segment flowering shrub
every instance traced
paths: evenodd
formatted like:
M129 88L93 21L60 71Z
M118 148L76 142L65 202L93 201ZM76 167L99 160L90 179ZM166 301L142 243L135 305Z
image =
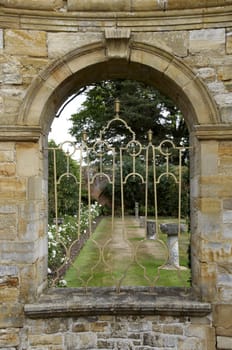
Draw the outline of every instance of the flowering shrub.
M62 223L57 228L55 224L51 225L48 225L48 273L51 280L55 276L58 269L62 266L70 261L70 253L69 248L76 242L74 241L78 242L78 228L80 224L80 232L81 236L88 231L89 221L90 220L94 223L96 218L101 214L101 206L96 202L90 206L90 211L88 206L82 206L80 214L80 221L78 224L78 219L76 215L72 216L65 215ZM57 285L62 287L66 286L66 282L64 279L60 279Z

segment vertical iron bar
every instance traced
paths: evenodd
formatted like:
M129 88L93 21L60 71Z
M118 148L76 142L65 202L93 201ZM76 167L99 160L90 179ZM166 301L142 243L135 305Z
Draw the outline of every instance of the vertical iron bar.
M123 229L124 227L124 214L125 216L124 211L124 196L123 179L123 161L122 154L122 150L120 147L120 174L121 190L121 209L122 217Z
M89 163L90 163L89 158L89 154L88 152L88 157L87 162L88 166L87 167L87 179L88 195L88 211L89 227L89 234L91 237L92 233L92 227L91 210L91 198L90 183L90 179L89 168L90 170Z
M158 236L158 215L157 198L157 184L156 167L156 150L155 146L152 145L152 154L153 178L153 182L154 198L155 214L156 230Z
M115 148L113 148L112 153L113 151L112 162L113 160L112 169L112 211L111 216L112 220L111 225L111 233L113 236L114 228L114 222L115 206L115 156L116 156L115 152Z
M83 152L83 147L81 143L80 152L80 157L79 174L79 187L78 204L78 240L79 240L81 232L80 233L81 225L81 202L82 184L82 170Z
M57 180L56 157L56 150L54 147L53 151L53 155L54 169L54 188L55 204L55 217L56 233L56 237L58 234L58 206L57 189Z
M144 170L146 171L145 175L146 179L145 188L145 234L146 236L147 219L147 215L148 199L148 171L149 167L148 169L149 161L149 150L150 146L149 144L146 148L146 158L145 163L146 161L145 165L146 169Z
M182 179L182 149L179 149L179 179L179 183L178 200L178 238L180 235L180 230L181 214L181 195Z

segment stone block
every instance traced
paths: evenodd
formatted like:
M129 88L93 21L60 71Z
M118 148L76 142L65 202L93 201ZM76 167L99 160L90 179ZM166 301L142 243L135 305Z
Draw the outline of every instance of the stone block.
M198 213L197 220L199 221L195 224L197 225L197 229L201 234L201 238L205 239L206 240L213 240L217 241L219 239L221 232L221 216L219 212L216 216L215 212L210 213L212 214L208 214Z
M226 336L231 336L232 334L232 320L231 316L232 310L232 305L230 304L216 304L213 309L213 318L214 324L216 328L216 333L217 335Z
M131 7L131 1L129 0L114 0L110 1L106 0L92 0L84 1L68 0L68 10L73 11L102 11L130 11Z
M206 249L203 253L204 258L206 262L201 263L200 266L200 271L199 271L202 282L204 286L207 286L207 293L211 292L210 293L215 296L216 284L217 279L216 268L216 264L214 263L209 262L209 260L207 256L207 252ZM204 254L205 253L206 251L206 254Z
M231 187L231 179L230 181L229 176L223 176L224 180L223 184L220 187L218 192L218 196L222 198L228 197L228 194L230 190L229 190Z
M3 43L3 29L0 29L0 50L3 49L4 44Z
M227 261L229 266L231 263L231 259L232 243L228 242L223 242L217 241L219 242L208 242L202 247L201 251L201 255L202 261L208 262L219 263L223 263ZM215 266L211 265L211 272L215 272L213 273L216 274ZM210 270L210 265L208 267Z
M26 0L22 1L23 0L7 0L7 7L12 8L24 9L41 10L57 10L63 7L63 1L61 0L40 0L39 2L37 1ZM0 5L2 5L6 6L6 4L5 0L0 0Z
M47 345L50 346L60 345L60 347L63 343L63 338L61 334L40 334L40 336L36 335L29 335L28 340L31 347L42 347Z
M0 277L5 276L18 276L19 271L18 266L4 265L0 265Z
M226 106L222 106L220 107L221 119L223 123L230 123L232 122L231 107L232 106L228 105Z
M0 347L7 347L18 346L19 344L19 330L17 329L0 329Z
M232 144L229 140L228 142L224 141L225 142L220 142L218 149L218 154L220 157L227 156L232 156L232 152L231 150Z
M100 62L101 61L105 61L105 50L103 49L101 49L96 52L89 52L88 55L81 56L76 58L71 61L67 62L67 64L71 72L73 72L73 73L80 70L80 80L84 79L84 75L83 77L82 74L81 70L86 67L90 66L96 62L96 60ZM97 75L93 69L92 76L94 80L95 78L95 73L97 77ZM103 70L103 67L99 67L99 69ZM104 67L106 67L105 64Z
M228 92L232 92L232 80L228 80L230 81L225 81L224 83L225 87Z
M30 335L35 335L39 336L41 334L45 333L46 323L48 322L49 324L49 320L37 319L25 318L25 322L24 324L26 328L30 329ZM58 320L60 320L59 318Z
M18 234L21 239L25 241L28 240L36 240L40 235L39 233L40 229L40 225L39 221L33 221L27 222L20 220L20 224L18 228Z
M54 69L52 73L48 78L47 81L49 85L55 88L59 86L60 82L61 83L71 75L72 73L67 65L63 65L62 67L59 67L59 69Z
M39 154L38 145L33 143L17 143L16 146L16 164L17 175L20 176L36 176L39 172Z
M227 336L217 336L217 349L220 350L231 350L232 348L232 335L231 337Z
M232 223L232 210L224 210L223 213L223 222L224 224L228 224Z
M136 41L140 41L145 42L149 44L157 46L164 49L165 50L171 52L175 55L181 57L186 57L188 53L189 39L189 35L187 31L172 31L170 32L166 32L164 33L160 32L152 33L154 32L146 33L135 33L134 36L134 40Z
M90 327L90 331L96 333L102 333L107 332L107 329L109 329L109 326L107 322L93 322L95 323L91 323Z
M196 71L198 76L206 82L212 82L216 80L216 72L214 68L206 67L202 68L200 68Z
M102 33L48 33L48 56L51 58L57 58L73 50L81 47L87 44L92 44L90 43L98 42L103 39ZM62 45L59 44L62 42Z
M218 105L221 106L225 106L230 105L231 107L232 101L232 97L230 93L228 92L229 93L225 93L217 94L215 97L215 99Z
M220 289L221 286L226 287L231 289L232 285L232 274L229 274L228 268L227 270L225 265L224 264L224 269L223 271L220 267L218 270L217 284ZM230 265L232 264L227 264Z
M218 69L218 78L223 81L232 80L232 77L231 66L223 66Z
M22 76L20 70L20 65L17 59L15 58L7 57L6 61L1 64L1 74L0 79L2 83L6 84L21 85L23 80L22 81Z
M163 325L162 330L163 333L179 335L184 335L184 329L183 325L179 324L171 324L169 325Z
M18 55L40 57L47 57L47 37L46 32L32 30L10 29L6 29L5 32L5 47L6 53L14 55Z
M199 199L199 207L200 211L204 214L211 214L220 213L221 211L221 201L216 198L203 198Z
M232 199L228 198L227 198L223 200L223 208L226 213L227 210L230 214L232 210Z
M65 336L65 342L67 350L70 350L74 349L79 350L92 349L96 349L97 347L97 335L94 333L90 332L87 332L83 333L66 333Z
M163 349L171 348L175 348L177 345L177 341L178 337L169 336L166 334L161 334L155 333L151 332L153 333L144 333L143 340L143 344L150 347L159 348L165 348Z
M232 299L232 289L227 287L228 286L221 286L219 287L218 287L217 291L218 297L218 301L226 303L230 303ZM231 335L231 334L232 333L228 334Z
M4 303L0 304L0 328L15 328L22 327L23 325L23 321L24 317L23 312L23 305L18 303L14 303L8 302L10 303Z
M1 124L4 125L14 125L16 121L16 117L19 111L20 105L22 102L23 98L22 94L22 90L16 88L12 88L12 84L11 87L7 89L6 88L2 89L1 93L3 108L3 110L4 114L2 119L1 117ZM7 114L7 119L6 117Z
M18 301L19 297L19 288L9 288L3 287L5 288L0 288L0 299L2 303L13 303Z
M187 327L185 331L185 336L190 337L197 337L203 339L201 340L206 340L206 342L207 344L212 342L213 345L215 338L215 332L214 328L206 325L205 326L201 325L192 325L192 324L188 326ZM211 347L206 347L207 349L211 349Z
M201 156L202 154L201 161L201 174L204 176L211 175L209 176L216 175L217 175L218 171L218 143L215 141L209 141L207 142L202 142L201 145Z
M17 236L17 218L15 214L1 214L0 212L0 220L1 224L0 229L0 240L8 239L9 240L14 240Z
M226 29L223 28L219 29L203 29L190 31L190 36L189 49L190 53L194 54L198 53L202 53L205 51L215 51L215 50L219 51L224 52L225 44L225 30Z
M224 239L231 239L232 225L231 221L228 223L224 223L221 236ZM228 220L228 216L227 216L225 220ZM224 216L223 219L224 221Z
M34 251L36 250L36 246L34 242L24 242L6 241L2 241L1 244L0 257L0 261L2 261L2 263L18 263L22 264L33 263L37 258L38 251Z
M62 332L67 332L69 328L69 319L65 318L60 319L54 318L50 319L49 318L46 322L46 328L45 333L48 334L52 334Z
M208 83L208 88L209 90L213 95L218 94L222 94L226 92L224 83L221 81L216 81Z
M38 220L42 217L40 217L41 213L41 202L29 201L25 203L20 203L19 208L18 206L18 211L20 219L24 220L27 222L36 221L34 220ZM0 213L1 211L1 206L0 208Z
M39 283L38 284L38 279L37 268L38 260L33 264L25 264L20 270L20 301L23 302L29 302L34 296L39 291L37 290Z
M230 29L228 29L226 35L226 53L228 54L232 54L232 30Z
M0 150L0 162L13 162L14 160L14 151L12 150L13 151L9 150Z
M5 200L10 199L17 200L26 198L26 183L25 179L14 178L10 178L2 177L4 178L0 178L0 188L1 198Z
M210 57L207 55L202 55L198 54L196 55L188 55L188 56L183 58L184 63L190 66L190 67L194 67L195 70L200 68L204 68L210 66Z
M232 160L231 143L229 142L221 142L219 145L218 153L219 159L219 168L220 174L231 174L232 170Z
M42 178L38 176L31 176L28 180L28 199L31 200L41 200L43 195L42 186Z
M5 164L0 164L0 176L7 176L5 177L15 176L16 171L16 167L15 164L9 163L3 163Z
M48 59L47 58L43 58L31 57L25 56L27 57L20 57L18 58L20 63L20 71L23 79L23 83L27 85L27 86L30 85L34 77L38 75L48 63Z
M13 142L3 142L1 143L0 141L0 151L9 151L13 152L14 155L15 146L15 143Z

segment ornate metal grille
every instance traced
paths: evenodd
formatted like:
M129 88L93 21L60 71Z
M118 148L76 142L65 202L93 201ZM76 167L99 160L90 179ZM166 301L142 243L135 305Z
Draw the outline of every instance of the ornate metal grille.
M186 147L176 146L172 140L164 140L157 147L153 143L152 131L148 132L147 142L144 146L137 138L132 129L119 114L119 101L115 102L115 115L101 131L99 137L92 145L88 145L88 135L83 132L83 138L79 145L72 142L64 142L58 147L48 149L53 153L54 175L54 201L55 215L53 229L55 233L57 245L53 243L55 251L58 245L62 247L62 263L52 271L52 284L55 285L62 277L68 281L68 285L87 288L94 286L114 286L119 291L122 286L140 285L145 286L170 285L177 285L188 286L190 274L188 266L188 254L189 236L187 223L183 219L181 213L182 191L182 160ZM75 184L76 198L75 230L71 238L64 237L61 229L62 221L60 217L58 201L60 186L70 186L70 179ZM171 181L176 189L176 203L175 218L164 218L159 216L159 187L162 181ZM101 194L107 190L108 215L101 216L100 222L95 230L92 205L93 201L93 193L96 188L100 189ZM61 174L57 175L57 154L61 149L64 153L66 158L66 171ZM139 202L135 200L133 213L128 212L126 203L128 187L133 189L134 198L139 195ZM125 133L111 137L107 136L108 131L116 124L121 126ZM74 173L70 170L70 159L78 153L78 171ZM87 230L82 230L83 210L87 219ZM172 161L174 157L179 163L173 167Z

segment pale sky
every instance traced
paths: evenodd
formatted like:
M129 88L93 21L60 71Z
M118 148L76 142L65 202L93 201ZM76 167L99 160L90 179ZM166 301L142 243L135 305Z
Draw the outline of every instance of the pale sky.
M65 141L72 141L73 139L69 133L68 131L72 124L69 120L71 115L72 114L76 113L85 99L85 95L81 94L71 101L65 108L61 114L59 118L54 118L54 120L51 126L51 130L48 137L50 141L52 139L57 143L55 144L59 144Z

